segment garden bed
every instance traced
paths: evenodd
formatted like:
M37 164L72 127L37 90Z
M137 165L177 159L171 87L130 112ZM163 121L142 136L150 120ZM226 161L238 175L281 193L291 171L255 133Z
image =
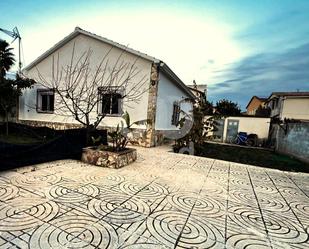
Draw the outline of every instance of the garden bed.
M118 152L112 151L112 147L107 147L103 150L96 146L91 146L93 147L87 147L83 149L82 156L81 160L86 163L87 163L98 166L112 168L116 169L119 168L123 167L135 161L136 161L137 157L136 149L128 148Z
M195 154L199 156L207 157L217 159L241 163L278 169L281 170L299 172L305 172L309 173L309 164L298 160L289 156L276 153L277 152L267 150L263 150L258 148L228 145L219 144L211 143L206 143L201 147L195 148Z

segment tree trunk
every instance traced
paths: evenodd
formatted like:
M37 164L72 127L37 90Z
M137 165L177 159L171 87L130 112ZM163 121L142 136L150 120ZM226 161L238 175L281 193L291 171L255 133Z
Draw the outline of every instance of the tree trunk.
M91 131L87 126L86 131L86 146L89 146L91 143Z
M86 146L89 146L93 144L91 136L92 132L94 132L96 129L91 125L90 125L86 127Z

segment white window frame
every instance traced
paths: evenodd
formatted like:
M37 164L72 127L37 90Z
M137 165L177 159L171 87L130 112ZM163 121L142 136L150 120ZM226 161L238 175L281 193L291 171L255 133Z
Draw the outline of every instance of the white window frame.
M54 113L55 105L55 93L54 89L49 89L43 88L45 89L37 89L37 94L36 107L36 111L39 113ZM48 97L47 102L47 110L42 110L42 96L43 96L46 95L53 96L54 101L53 102L53 108L51 108L50 104L50 100Z
M122 88L116 87L102 87L98 89L98 114L100 115L104 115L114 117L121 117L123 113L123 99L122 97L118 99L118 113L112 113L112 105L110 105L110 108L109 113L103 114L102 109L103 94L110 94L112 99L112 94L118 94L122 96L124 96L124 91Z

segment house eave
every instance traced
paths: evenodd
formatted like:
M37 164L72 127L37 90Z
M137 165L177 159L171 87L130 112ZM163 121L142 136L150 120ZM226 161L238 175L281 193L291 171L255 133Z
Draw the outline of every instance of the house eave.
M177 86L181 88L192 100L195 99L196 99L196 97L191 91L173 71L169 68L167 64L161 61L159 64L160 70L161 71L167 75L173 82L177 84Z

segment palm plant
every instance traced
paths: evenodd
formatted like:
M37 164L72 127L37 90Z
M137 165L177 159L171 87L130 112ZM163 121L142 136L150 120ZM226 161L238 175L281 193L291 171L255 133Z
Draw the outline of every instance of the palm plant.
M33 80L25 77L19 74L16 74L16 78L14 80L10 79L6 79L6 74L11 68L15 62L14 55L12 51L13 48L10 48L8 43L4 40L0 40L0 115L4 115L5 119L6 127L6 135L8 135L9 115L12 111L14 107L18 108L18 98L22 93L22 89L29 88L36 82Z
M14 64L15 63L14 54L11 52L13 48L10 48L8 43L6 41L2 40L0 40L0 80L2 81L4 78L6 74L6 73Z
M113 150L117 152L124 150L129 142L132 142L128 135L132 130L132 126L142 124L149 121L148 119L131 122L130 116L128 112L127 111L122 115L122 119L126 122L121 121L121 125L118 124L115 130L111 132L108 132L108 136L111 138Z

